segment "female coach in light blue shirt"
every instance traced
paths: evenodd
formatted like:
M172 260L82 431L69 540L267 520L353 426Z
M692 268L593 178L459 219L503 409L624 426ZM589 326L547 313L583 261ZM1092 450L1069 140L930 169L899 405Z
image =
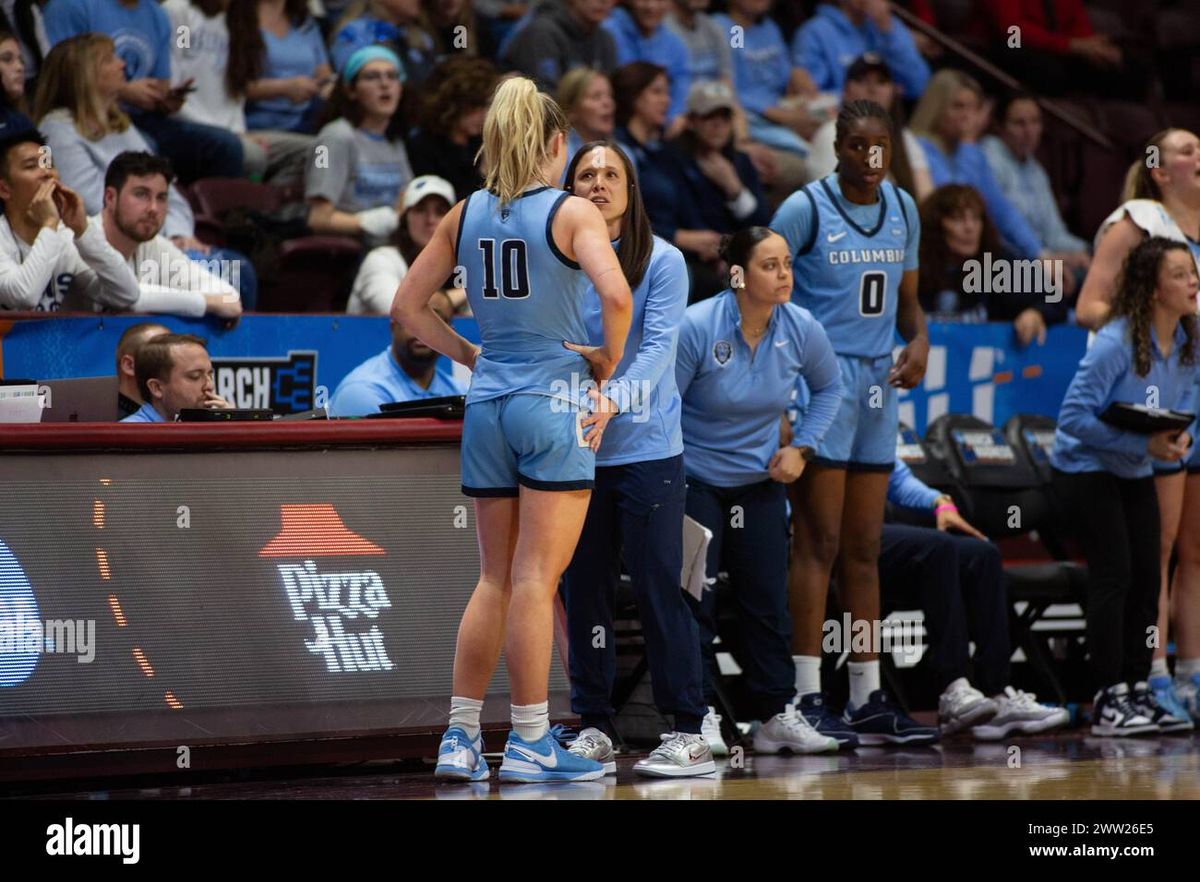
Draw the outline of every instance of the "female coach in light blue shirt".
M711 579L720 569L728 570L744 624L746 680L763 723L754 739L755 751L775 753L785 748L804 754L838 749L837 740L818 734L793 708L794 683L788 603L788 525L786 485L798 478L831 424L841 402L840 368L827 334L809 311L792 303L792 253L783 237L765 227L751 227L730 237L722 251L736 286L688 308L681 328L675 376L682 400L682 427L688 485L686 513L714 532L708 551L707 572ZM715 596L710 590L701 603L702 642L705 649L707 694L716 693L713 654ZM799 382L805 381L812 394L802 422L793 421L793 439L788 446L780 446L780 418L794 406Z
M604 763L610 774L616 770L611 741L612 693L616 662L611 606L623 559L631 578L641 617L656 706L663 715L674 718L674 728L655 751L634 766L637 774L675 777L715 772L712 756L700 732L706 709L703 699L699 631L680 589L685 488L679 399L673 365L679 328L688 300L688 271L679 249L652 234L629 156L614 140L585 143L575 154L565 176L571 192L596 204L605 219L623 271L633 293L634 315L623 357L614 374L622 379L602 390L621 410L608 424L596 456L596 481L582 535L563 581L568 617L573 710L581 715L582 730L570 749L579 755ZM591 299L586 320L592 340L602 339L602 325L598 298ZM597 640L596 627L603 628L604 640Z

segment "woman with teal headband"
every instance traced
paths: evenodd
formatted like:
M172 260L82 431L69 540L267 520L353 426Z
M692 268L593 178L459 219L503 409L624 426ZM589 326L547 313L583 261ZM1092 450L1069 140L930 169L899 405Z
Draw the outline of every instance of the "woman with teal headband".
M398 201L413 175L402 136L403 124L397 112L406 76L401 61L391 50L374 44L355 51L345 62L323 126L315 139L313 155L305 174L305 196L309 204L308 223L313 232L357 236L370 246L383 244L396 229L399 222Z

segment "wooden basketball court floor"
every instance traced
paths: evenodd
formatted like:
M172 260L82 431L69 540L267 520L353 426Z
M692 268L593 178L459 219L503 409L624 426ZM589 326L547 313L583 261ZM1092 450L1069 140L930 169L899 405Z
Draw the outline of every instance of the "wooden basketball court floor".
M40 788L19 798L158 800L284 799L289 800L361 799L514 800L676 800L877 799L958 800L1061 800L1200 799L1200 735L1126 739L1093 738L1084 728L1051 735L1009 739L1000 743L977 743L967 736L951 738L932 748L860 748L855 752L824 756L755 756L748 746L743 754L718 760L718 773L707 778L660 780L639 778L631 768L642 753L620 756L618 774L597 782L537 785L500 785L496 777L499 756L491 757L492 780L475 784L439 784L434 781L431 764L419 762L377 762L348 766L266 772L255 776L148 787L113 784L110 789Z

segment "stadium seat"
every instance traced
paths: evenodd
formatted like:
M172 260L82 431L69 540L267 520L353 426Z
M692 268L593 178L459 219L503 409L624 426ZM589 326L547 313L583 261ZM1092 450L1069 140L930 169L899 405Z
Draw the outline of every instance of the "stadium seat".
M279 250L277 270L273 279L263 282L258 305L259 312L302 312L343 311L355 273L364 255L364 248L356 239L340 236L306 236L281 243Z
M266 213L277 210L284 202L283 193L275 187L238 178L206 178L194 182L188 190L198 213L220 221L230 209L239 208Z
M1033 541L1031 547L1046 551L1048 559L1017 562L1008 559L1004 567L1010 612L1010 629L1013 645L1021 647L1042 688L1053 694L1056 700L1065 701L1065 691L1051 664L1045 638L1034 634L1034 626L1054 604L1084 603L1087 569L1068 557L1066 540L1062 538L1061 519L1048 485L1049 471L1039 467L1045 439L1041 434L1054 427L1053 419L1020 415L1013 417L1002 432L983 420L970 415L948 414L934 421L926 432L926 443L939 452L963 490L973 503L974 525L993 539L1023 537ZM978 441L985 435L990 443L984 448Z

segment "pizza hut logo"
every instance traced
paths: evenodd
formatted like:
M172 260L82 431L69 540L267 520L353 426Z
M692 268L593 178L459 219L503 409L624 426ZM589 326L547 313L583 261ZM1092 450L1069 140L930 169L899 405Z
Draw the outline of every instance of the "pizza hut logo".
M396 665L388 656L378 621L381 612L392 607L380 576L374 569L351 567L345 558L383 556L385 550L347 529L332 504L281 504L281 531L259 551L259 558L284 558L276 563L294 621L311 623L313 637L304 641L307 650L322 657L329 672L391 671ZM338 558L337 567L319 568L313 558Z

